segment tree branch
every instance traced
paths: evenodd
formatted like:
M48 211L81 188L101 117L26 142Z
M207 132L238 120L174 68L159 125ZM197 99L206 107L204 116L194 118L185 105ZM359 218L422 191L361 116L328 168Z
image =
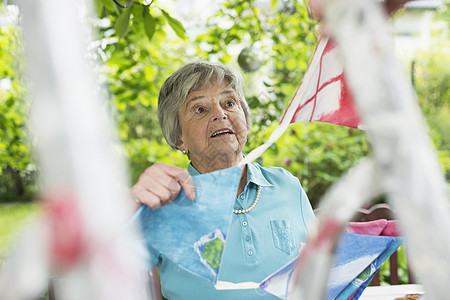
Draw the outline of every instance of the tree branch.
M131 0L129 0L129 1L126 5L122 4L117 0L112 0L116 3L115 4L122 8L126 8L130 7L133 3L137 5L141 5L146 7L150 7L154 1L155 0L153 0L148 4L146 4L139 2Z
M122 4L117 0L113 0L119 7L123 8L127 8L131 6L133 2L133 0L129 0L127 4L126 5Z

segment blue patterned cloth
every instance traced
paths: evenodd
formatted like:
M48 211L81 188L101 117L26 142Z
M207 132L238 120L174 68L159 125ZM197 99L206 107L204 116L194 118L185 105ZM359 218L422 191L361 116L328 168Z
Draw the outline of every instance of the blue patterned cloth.
M139 219L146 246L150 254L151 267L156 264L155 253L163 254L166 258L184 269L212 282L216 281L220 262L229 226L236 193L242 168L237 167L193 177L196 188L196 197L194 201L188 199L183 189L175 201L157 210L153 210L147 206L142 205L133 218ZM218 186L222 192L211 193L210 191L217 191Z
M378 236L346 233L342 234L337 247L335 261L328 282L328 299L339 299L341 300L348 299L356 292L353 299L358 299L361 294L380 267L403 242L403 237Z

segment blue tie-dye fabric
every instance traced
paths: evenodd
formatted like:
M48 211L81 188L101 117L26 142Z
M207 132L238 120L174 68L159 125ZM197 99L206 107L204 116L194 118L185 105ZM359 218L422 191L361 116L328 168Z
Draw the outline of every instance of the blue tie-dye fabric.
M402 238L398 237L380 236L366 235L347 233L343 233L337 246L335 261L328 282L328 295L327 299L348 299L353 293L359 289L363 291L376 271L380 268L383 262L399 247L402 242Z
M360 299L359 298L364 290L368 285L376 273L387 259L392 255L403 242L403 237L399 237L377 236L378 238L382 238L385 240L382 242L388 242L385 250L372 262L355 278L345 287L342 290L336 297L331 299L344 300L349 299L353 295L352 300ZM370 243L366 246L370 247L372 245ZM389 238L391 241L389 244Z
M353 299L358 299L373 277L373 276L380 267L401 244L404 238L400 237L395 237L355 234L344 232L341 236L337 245L334 261L328 280L327 287L327 300L344 300L348 299L353 295ZM286 299L293 286L291 281L292 275L297 265L297 258L296 258L272 275L260 283L260 288L265 290L282 299Z
M196 191L196 197L194 201L189 200L182 189L175 201L157 210L153 210L143 204L133 218L132 223L139 219L144 241L149 253L162 253L169 259L184 269L196 275L215 283L217 279L218 269L222 255L231 218L242 168L235 167L193 177Z

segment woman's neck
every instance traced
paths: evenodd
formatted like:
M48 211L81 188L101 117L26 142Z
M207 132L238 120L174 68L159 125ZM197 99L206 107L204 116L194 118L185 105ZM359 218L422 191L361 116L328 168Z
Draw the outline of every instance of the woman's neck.
M219 159L220 160L215 160L210 164L207 163L207 161L203 160L195 162L192 159L191 163L198 172L202 174L212 172L231 167L237 166L239 162L243 159L243 155L241 155L240 159L233 161L227 161ZM240 180L236 197L240 195L243 191L246 185L247 179L247 163L242 169Z
M192 157L191 163L198 172L202 174L207 173L213 172L219 170L237 166L243 158L242 152L238 156L225 156L223 155L219 157L210 158L206 157L202 157L201 159L196 159Z

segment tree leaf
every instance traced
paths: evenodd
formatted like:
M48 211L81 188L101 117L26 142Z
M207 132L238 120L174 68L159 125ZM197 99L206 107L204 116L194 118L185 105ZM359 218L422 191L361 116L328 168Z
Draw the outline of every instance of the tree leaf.
M104 4L101 0L96 0L94 1L93 2L94 10L96 14L100 16L101 15L103 10Z
M277 5L277 3L279 1L276 0L271 0L271 9L275 9Z
M149 9L144 9L143 11L144 29L147 36L149 40L151 40L155 32L155 26L156 24L154 19L152 15L150 14Z
M145 10L148 8L141 5L134 5L133 12L132 11L133 17L133 22L140 23L144 22L143 21L144 10Z
M180 22L169 15L166 11L161 9L161 11L163 15L166 19L169 25L174 31L177 35L179 37L184 39L185 37L186 39L186 32L183 26Z
M117 11L119 7L112 1L110 0L98 0L98 1L103 3L104 7L110 10Z
M133 5L131 5L131 6L124 10L119 16L116 21L115 28L117 34L120 38L124 37L128 29L129 25L130 16L133 8Z

